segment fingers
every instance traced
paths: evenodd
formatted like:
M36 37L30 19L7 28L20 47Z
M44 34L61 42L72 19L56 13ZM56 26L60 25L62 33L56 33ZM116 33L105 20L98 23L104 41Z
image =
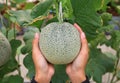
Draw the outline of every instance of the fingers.
M83 55L83 54L88 55L88 51L89 51L88 47L88 43L86 38L84 32L82 32L81 37L81 46L82 44L80 53Z
M78 33L82 33L83 32L79 25L75 23L74 22L74 27L80 32Z
M36 33L35 34L32 45L33 45L32 50L33 53L39 52L39 44L38 46L39 42L39 35L40 34Z
M81 53L86 53L88 50L89 52L88 48L88 44L85 34L79 26L79 25L75 23L74 25L77 30L78 30L80 34L81 44L82 45L81 49Z

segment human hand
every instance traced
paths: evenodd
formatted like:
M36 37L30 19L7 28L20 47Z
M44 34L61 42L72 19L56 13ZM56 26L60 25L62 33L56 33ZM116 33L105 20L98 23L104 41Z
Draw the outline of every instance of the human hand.
M34 39L33 40L32 47L33 45L32 50L32 57L35 67L36 74L35 75L35 79L37 82L38 83L50 83L51 77L53 76L54 72L54 68L52 64L48 63L42 54L39 48L39 44L38 46L39 40L39 35L40 34L36 33Z
M73 83L80 83L86 80L85 72L85 68L89 57L89 50L87 41L84 33L79 26L75 23L74 25L77 30L78 30L80 34L81 44L81 48L79 53L75 60L71 63L67 65L66 69L66 73L67 73L72 82Z

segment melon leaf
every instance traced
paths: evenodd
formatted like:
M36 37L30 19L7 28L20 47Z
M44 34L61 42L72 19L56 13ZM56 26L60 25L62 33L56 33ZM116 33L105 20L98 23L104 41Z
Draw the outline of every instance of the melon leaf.
M39 29L35 27L31 27L29 26L26 31L26 33L25 33L23 38L25 42L25 46L21 49L22 54L25 54L31 52L32 48L32 41L34 37L34 35L37 31L39 34Z
M96 11L101 9L105 7L111 0L94 0L93 3L94 7L96 10Z
M36 5L33 7L31 14L32 18L35 18L45 14L46 12L47 14L47 12L50 8L52 6L53 0L47 0L43 2L40 2Z
M34 66L32 58L32 51L31 53L32 47L32 41L34 37L34 34L37 32L39 32L38 28L34 27L28 27L26 33L25 33L23 38L25 42L25 46L21 49L21 51L23 54L27 54L24 59L24 62L23 62L25 66L28 70L27 76L31 78L35 75L34 71L35 73L34 68Z
M3 81L0 83L17 83L15 82L19 83L23 83L23 78L21 76L17 75L10 75L12 76L8 76L1 80Z
M107 72L113 72L114 67L116 58L114 55L110 54L103 54L100 49L96 49L92 48L90 50L90 60L89 60L87 65L86 72L90 79L90 77L94 77L92 78L98 83L102 83L102 76Z
M97 35L96 30L102 26L101 18L100 17L96 12L94 5L92 5L94 1L86 0L71 0L71 2L73 9L73 13L75 17L75 22L78 23L86 34L88 41L90 41L96 37Z
M120 51L120 46L119 48L120 44L120 31L119 30L115 30L113 29L112 28L111 32L110 36L111 34L111 39L108 40L110 41L107 41L104 43L108 46L110 46L117 51Z
M120 79L120 69L118 69L117 74L117 78Z
M66 83L68 81L66 80L70 80L69 79L65 71L66 71L66 65L57 65L53 66L55 67L55 73L53 77L52 78L52 83Z
M17 4L26 2L26 0L21 0L23 1L19 0L12 0L12 2L17 3Z
M33 20L31 16L30 15L31 10L23 10L13 11L11 10L7 12L11 15L10 20L14 23L15 22L16 24L16 22L20 24L18 25L24 26L22 25L27 25Z
M17 69L18 67L19 69L19 65L15 58L17 50L17 48L21 45L21 41L19 40L11 40L10 43L12 47L12 53L10 59L6 64L1 67L0 71L1 73L0 74L0 78L3 78L5 74L9 74L8 73L13 71Z
M24 63L25 66L28 70L27 77L31 78L32 80L32 78L35 74L34 64L32 58L32 53L30 53L32 52L28 53L24 59L23 63Z

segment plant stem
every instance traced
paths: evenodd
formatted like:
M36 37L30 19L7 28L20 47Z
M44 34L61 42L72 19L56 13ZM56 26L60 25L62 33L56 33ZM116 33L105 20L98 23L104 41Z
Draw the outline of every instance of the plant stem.
M16 35L15 26L16 21L14 24L14 39L16 39Z
M56 13L58 19L61 24L63 22L63 18L62 7L62 2L59 0L55 0Z
M0 13L0 18L2 26L4 26L5 27L3 22L3 18L1 14Z
M119 59L120 57L119 56L120 52L120 48L117 53L117 59L114 67L114 71L113 76L110 83L114 83L114 80L116 76L117 72L117 67L119 63Z
M62 2L60 2L59 5L59 22L62 23L63 22L63 18L62 7Z
M58 4L59 6L58 0L53 1L55 2L55 5L56 13L57 19L59 14L58 9Z
M6 27L6 38L8 38L8 31L9 31ZM8 9L8 0L6 0L6 9Z
M19 75L21 76L20 65L19 65L17 69ZM18 54L18 63L20 63L20 58Z
M8 9L8 0L6 0L6 9Z

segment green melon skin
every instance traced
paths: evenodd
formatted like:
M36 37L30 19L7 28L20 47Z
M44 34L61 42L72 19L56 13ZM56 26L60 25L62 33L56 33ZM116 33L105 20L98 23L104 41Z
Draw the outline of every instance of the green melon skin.
M80 35L78 31L72 24L66 22L62 23L54 22L47 25L47 26L41 29L40 38L39 44L40 48L40 49L42 53L48 61L49 62L53 64L67 64L73 61L77 56L80 50L81 44L80 39Z
M4 65L10 58L11 52L11 47L6 37L0 32L0 66Z

